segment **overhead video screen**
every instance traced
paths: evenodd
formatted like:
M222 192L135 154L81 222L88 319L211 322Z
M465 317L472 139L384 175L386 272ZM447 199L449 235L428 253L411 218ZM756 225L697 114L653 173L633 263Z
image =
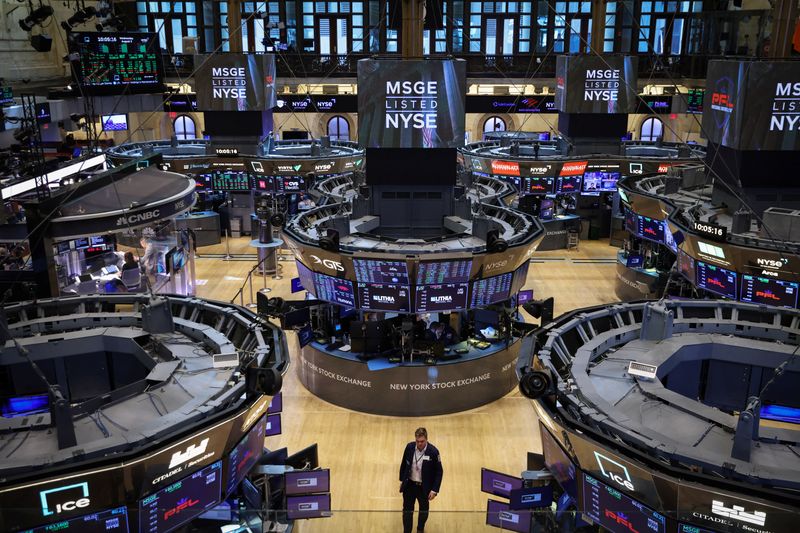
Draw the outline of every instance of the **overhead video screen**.
M466 308L467 300L467 283L451 283L447 284L425 285L418 285L416 288L415 312L419 313L447 311Z
M556 181L556 193L568 194L569 193L578 193L581 189L581 176L559 176Z
M219 191L249 191L251 188L249 174L241 171L215 171L212 175L212 189Z
M356 279L359 282L389 284L408 284L408 274L406 262L402 261L363 259L354 258L353 263Z
M118 508L106 510L75 518L26 530L25 533L47 533L56 531L70 533L128 533L129 531L127 508L123 506Z
M687 113L692 114L703 114L703 103L705 95L705 89L699 88L688 89L687 97Z
M583 478L583 513L596 523L611 531L628 531L662 533L667 533L666 517L615 489L584 473Z
M225 494L230 494L255 465L263 452L266 423L266 415L264 415L254 424L247 434L232 450L229 456L227 489Z
M470 274L472 266L472 259L468 260L461 260L426 262L419 262L417 271L416 284L423 285L449 283L464 283L469 281Z
M298 176L274 176L274 185L276 194L288 194L301 192L305 191L305 182L303 178Z
M745 302L751 303L772 305L782 307L793 308L797 307L798 293L798 283L744 274L742 277L741 300Z
M195 55L196 72L195 77L198 111L259 111L268 110L276 106L275 83L275 59L273 55L265 54L250 54L219 53L211 55Z
M317 298L323 300L353 308L356 307L353 283L348 280L333 277L315 272L314 275L316 295Z
M465 129L466 60L383 60L363 59L358 62L358 120L359 144L369 148L457 148L464 145Z
M188 522L216 505L220 500L222 481L222 461L218 461L210 465L140 501L139 510L140 533L163 533L174 529Z
M737 273L723 268L700 261L696 261L696 286L709 291L733 300L737 299Z
M554 192L555 182L555 178L551 176L542 177L536 176L526 177L524 182L525 186L523 191L529 194L540 195L552 194Z
M617 183L620 178L620 172L614 171L589 171L584 174L583 181L583 192L614 192L617 188Z
M637 104L638 58L630 56L598 56L592 55L570 56L561 55L557 57L556 74L557 78L555 103L558 110L565 113L584 113L603 114L636 113Z
M404 312L410 312L410 287L406 285L378 284L372 283L358 283L358 291L360 308L366 310Z
M505 274L477 280L472 283L472 287L470 295L470 307L472 308L490 305L508 299L510 296L513 273L505 273Z
M73 69L74 76L85 92L91 94L111 94L161 92L163 88L163 72L160 47L155 33L72 32L68 34L70 52L78 52L79 60Z

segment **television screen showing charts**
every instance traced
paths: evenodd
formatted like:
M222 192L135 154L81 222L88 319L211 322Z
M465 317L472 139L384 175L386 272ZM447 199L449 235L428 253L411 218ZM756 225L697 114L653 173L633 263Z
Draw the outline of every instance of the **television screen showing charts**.
M666 517L615 489L584 473L583 480L583 513L596 523L610 531L631 531L661 533L667 533Z
M579 193L581 189L581 176L559 176L556 181L556 193Z
M638 227L637 232L640 237L657 242L662 243L664 242L664 222L659 220L654 219L640 215L637 215L638 223Z
M406 285L378 284L372 283L358 283L358 291L360 308L366 310L405 312L410 312L410 287Z
M123 506L118 508L106 510L67 520L45 525L24 531L26 533L49 533L54 531L69 533L129 533L129 526L128 521L127 508Z
M429 262L420 262L418 266L416 281L417 285L443 284L454 283L466 283L469 279L472 266L472 259L468 260L460 260Z
M318 273L314 273L314 285L316 292L316 298L327 301L354 308L356 305L353 283L348 280L337 278L323 274Z
M745 302L791 308L797 307L798 293L798 283L785 281L776 279L744 274L742 277L741 300Z
M470 307L483 307L489 305L508 299L510 296L513 273L507 273L501 275L477 280L472 283L472 288L470 298Z
M216 505L220 500L222 481L222 461L218 461L139 501L139 511L140 533L163 533L174 529L188 522Z
M452 283L448 284L422 285L416 286L416 299L415 312L419 313L447 311L466 308L467 300L467 283Z
M700 261L696 261L696 286L709 291L734 300L737 298L737 273L723 268Z
M212 189L219 191L250 191L250 183L249 176L246 172L236 171L215 171L212 175Z
M401 261L364 259L353 258L353 264L357 282L388 284L408 284L408 274L406 262Z
M533 177L529 177L525 178L526 190L522 192L526 192L529 194L538 195L551 194L554 192L555 178L551 176L537 176Z
M118 94L136 92L161 92L163 88L163 72L161 62L161 51L155 33L138 33L74 32L68 34L70 50L79 54L78 64L73 69L78 81L86 92L93 94Z

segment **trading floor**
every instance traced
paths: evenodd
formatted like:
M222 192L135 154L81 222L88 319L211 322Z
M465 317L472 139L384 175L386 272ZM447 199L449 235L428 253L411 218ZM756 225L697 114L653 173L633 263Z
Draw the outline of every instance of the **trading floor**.
M284 401L283 435L267 438L266 446L271 449L285 447L295 451L315 442L319 443L320 464L331 469L332 517L328 519L299 521L296 525L301 532L322 531L396 531L400 528L402 499L399 493L398 468L403 446L412 439L415 427L426 426L430 439L441 451L445 473L440 496L431 505L432 514L426 526L428 532L485 531L491 529L485 525L486 495L480 492L480 468L484 467L503 472L515 473L525 469L527 451L541 451L537 421L531 401L515 390L500 400L473 410L444 416L413 418L376 416L343 409L319 399L307 391L299 381L294 367L285 376L282 390ZM616 250L606 240L582 241L578 251L559 250L537 253L532 263L525 288L532 288L537 298L555 296L555 315L572 309L616 301L614 290ZM197 261L198 297L229 301L240 288L253 264L247 239L231 239L230 250L233 260L223 261L225 245L203 248ZM271 296L290 297L289 280L296 275L295 261L281 261L283 280L266 279ZM288 333L294 364L297 347L296 335ZM263 277L254 280L254 290L263 287ZM246 286L245 303L249 296Z

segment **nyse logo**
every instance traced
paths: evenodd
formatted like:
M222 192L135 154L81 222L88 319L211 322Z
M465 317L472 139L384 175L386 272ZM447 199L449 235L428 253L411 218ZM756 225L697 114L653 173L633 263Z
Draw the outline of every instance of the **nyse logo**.
M775 95L772 105L772 113L770 121L770 131L791 131L800 128L800 102L797 97L800 96L800 83L787 83L776 83Z
M148 222L158 217L160 213L160 209L155 209L155 210L142 213L135 214L127 216L122 216L117 219L116 224L117 227L126 225L131 224L135 224L144 222Z
M595 451L594 454L599 468L603 476L621 486L631 491L635 490L627 468L623 465Z
M315 255L311 255L314 261L314 264L321 264L325 267L331 270L342 272L345 270L342 263L327 259L322 259Z
M315 165L314 170L317 172L324 172L331 171L335 164L334 160L329 162L325 163L319 163Z
M168 468L171 469L205 453L210 439L206 438L201 441L199 445L192 444L187 448L185 452L178 451L173 454Z
M712 514L729 518L742 522L744 522L758 526L764 526L766 521L766 513L760 511L746 512L744 507L735 505L733 505L729 508L725 506L724 502L716 500L712 500Z
M59 514L66 511L71 511L88 507L90 503L89 494L88 482L74 484L60 487L39 492L43 516L49 516L55 514ZM68 495L62 493L70 491ZM69 497L73 499L63 500ZM76 493L79 497L75 498Z
M485 264L484 270L488 272L496 269L505 267L507 265L508 261L509 260L503 260Z
M779 269L785 266L789 262L784 259L777 259L779 260L772 259L756 258L756 262L759 267L768 268L772 268Z
M546 165L548 166L532 167L530 169L530 173L536 175L542 175L547 174L550 169L551 169L551 165Z

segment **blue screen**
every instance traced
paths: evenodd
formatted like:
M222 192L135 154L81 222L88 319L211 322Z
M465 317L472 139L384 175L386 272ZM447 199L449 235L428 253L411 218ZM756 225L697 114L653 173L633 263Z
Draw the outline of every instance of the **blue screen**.
M588 475L584 474L583 479L583 513L597 524L611 531L631 531L659 533L666 533L666 517L641 503L625 495L613 488Z
M296 278L292 278L291 281L291 293L294 293L299 292L304 290L304 286L303 286L300 278Z
M763 405L760 410L760 414L761 418L797 424L800 424L800 408L796 408L778 405Z
M0 410L3 417L10 418L24 416L48 411L49 407L49 398L46 393L41 395L37 395L17 397L13 397L3 400Z
M129 528L127 510L125 506L117 508L105 510L80 517L75 518L26 530L20 533L42 533L59 531L60 532L89 533L129 533Z

